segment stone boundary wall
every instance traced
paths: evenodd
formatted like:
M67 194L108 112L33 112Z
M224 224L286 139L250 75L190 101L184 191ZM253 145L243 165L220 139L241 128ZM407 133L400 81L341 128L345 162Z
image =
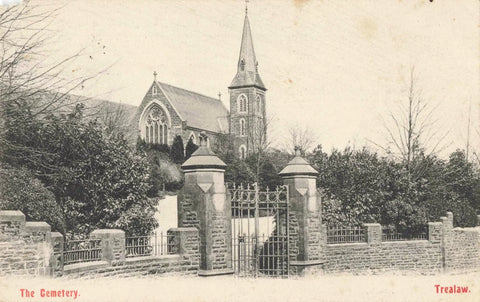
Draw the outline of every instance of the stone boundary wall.
M324 272L373 272L396 271L414 271L431 274L441 272L442 270L442 254L440 244L431 243L425 240L417 241L391 242L384 242L380 244L357 243L349 244L328 244L326 251L326 261L324 267Z
M367 237L367 243L331 244L326 244L326 236L324 236L324 263L321 271L325 273L336 273L340 272L361 273L395 271L406 271L424 274L432 274L442 272L465 272L480 271L480 227L472 228L453 228L453 214L449 212L446 217L442 217L440 222L429 222L428 240L392 241L382 241L382 232L380 224L365 224Z
M136 277L148 275L189 275L196 276L198 271L198 260L192 260L180 255L166 255L162 256L153 256L130 258L121 263L111 266L105 261L101 261L68 265L64 267L63 277L70 278L94 278L115 276L116 277Z
M0 211L0 276L10 275L31 276L41 276L50 275L52 271L50 264L50 257L52 253L51 244L51 237L50 226L44 222L26 222L24 213L18 211Z
M474 228L453 228L453 214L449 212L446 217L441 217L443 229L442 247L444 252L444 261L445 272L465 272L480 271L480 219L479 222L479 226Z
M196 228L176 228L168 230L168 234L172 241L170 246L176 254L172 255L125 258L125 234L122 230L108 229L94 230L88 237L101 240L101 261L95 261L64 265L64 239L61 233L51 231L50 226L44 222L26 222L24 214L19 211L0 211L0 276L14 275L19 276L51 276L58 277L62 276L71 278L82 277L121 276L138 276L152 274L166 274L197 275L200 265L200 244L199 233Z
M171 275L197 275L199 268L200 259L198 230L195 228L174 228L168 230L168 234L172 239L175 245L171 248L178 253L174 255L150 256L125 258L125 236L122 230L96 230L91 233L90 238L102 238L102 261L87 262L68 265L63 267L63 276L69 278L90 278L114 276L119 277L135 277L154 274Z

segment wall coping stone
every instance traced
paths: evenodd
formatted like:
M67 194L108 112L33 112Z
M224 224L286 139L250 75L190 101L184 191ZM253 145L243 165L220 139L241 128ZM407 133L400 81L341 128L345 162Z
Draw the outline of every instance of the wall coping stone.
M366 246L370 245L366 242L356 242L352 243L339 243L335 244L327 243L326 246L328 247L332 246L336 247L347 246Z
M52 239L58 237L64 238L63 237L63 235L59 232L51 232L51 235Z
M403 245L414 244L423 243L428 244L431 242L427 239L418 239L414 240L410 240L392 241L382 241L382 244L393 245Z
M480 227L475 227L463 228L457 227L453 229L454 231L466 233L480 233Z
M436 225L441 226L442 224L442 222L428 222L429 227L430 225L435 226Z
M126 233L122 230L118 229L96 229L90 233L90 235L95 234L123 234Z
M293 266L311 266L323 264L326 262L323 260L308 260L306 261L290 261L290 265Z
M232 275L234 274L234 270L229 268L230 269L216 270L199 270L198 272L198 276L206 277L211 276L228 275Z
M47 223L43 221L37 222L27 221L25 225L25 228L26 232L50 232L51 230L51 226Z
M25 216L21 211L13 210L3 210L1 211L0 212L0 221L25 221Z
M377 223L363 223L363 226L367 226L365 227L372 226L381 226L381 224Z
M146 262L148 262L154 260L176 261L183 258L180 255L176 254L171 254L173 255L168 255L150 256L134 257L126 258L125 263Z
M198 232L198 229L194 227L179 227L177 228L170 228L166 231L175 232Z
M86 271L96 269L109 267L108 262L106 261L93 261L91 262L85 262L67 265L64 266L63 272L66 274L70 273L74 273Z

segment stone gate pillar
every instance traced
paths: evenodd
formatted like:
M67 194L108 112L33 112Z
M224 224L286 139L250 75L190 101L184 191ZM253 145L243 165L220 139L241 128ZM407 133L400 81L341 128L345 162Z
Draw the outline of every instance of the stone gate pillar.
M316 180L318 173L300 154L300 150L297 146L295 149L295 156L279 174L283 179L284 184L288 186L289 190L289 197L290 211L289 220L290 236L297 236L291 240L289 246L291 258L290 264L294 273L300 274L304 274L306 269L310 269L323 263L322 246L322 236L321 203L320 197L317 193Z
M200 136L200 146L182 166L185 177L185 183L178 196L178 227L194 227L198 229L200 238L200 276L209 276L233 273L231 259L232 255L231 248L231 205L227 193L224 181L225 163L216 156L207 145L207 137L203 132Z

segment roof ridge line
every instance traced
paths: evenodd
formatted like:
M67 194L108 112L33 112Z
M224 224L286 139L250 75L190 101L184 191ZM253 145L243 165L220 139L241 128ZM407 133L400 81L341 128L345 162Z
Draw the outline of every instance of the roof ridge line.
M211 97L201 93L196 92L191 90L187 90L187 89L176 86L166 83L162 82L157 80L158 83L162 85L166 85L177 89L193 93L210 99L217 101L221 103L223 103L222 101L217 98Z

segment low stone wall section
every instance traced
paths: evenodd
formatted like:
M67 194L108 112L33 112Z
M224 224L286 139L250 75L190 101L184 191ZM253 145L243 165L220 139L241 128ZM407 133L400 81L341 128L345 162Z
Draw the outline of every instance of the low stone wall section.
M392 242L384 242L380 244L357 243L349 244L328 244L326 250L326 260L324 267L324 272L373 272L398 271L414 271L431 274L441 272L442 268L442 253L440 244L436 243L432 243L426 240L420 240L416 241Z
M50 226L44 222L26 222L24 214L19 211L0 211L0 276L14 275L19 276L42 276L51 274L50 262L51 248L50 242L51 238Z

